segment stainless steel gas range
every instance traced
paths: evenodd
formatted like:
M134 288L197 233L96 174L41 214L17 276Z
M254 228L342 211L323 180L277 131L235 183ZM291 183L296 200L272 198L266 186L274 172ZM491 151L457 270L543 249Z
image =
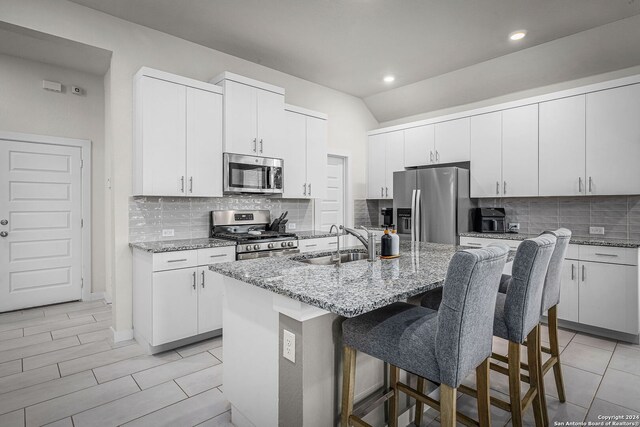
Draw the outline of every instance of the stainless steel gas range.
M224 211L211 211L212 225L211 237L237 241L236 252L236 259L239 260L278 256L299 253L297 236L296 234L269 230L270 222L270 212L266 210L224 210Z

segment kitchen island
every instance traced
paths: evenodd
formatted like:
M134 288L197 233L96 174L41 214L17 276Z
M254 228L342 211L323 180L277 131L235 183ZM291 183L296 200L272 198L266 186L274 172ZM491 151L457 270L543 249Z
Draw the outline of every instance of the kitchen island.
M450 259L460 247L439 244L402 242L400 258L373 262L362 260L344 263L340 266L308 264L304 260L332 254L319 252L212 265L210 269L224 278L223 324L224 392L232 406L232 422L238 426L329 426L338 424L341 380L341 324L345 317L353 317L399 301L404 301L443 284ZM383 363L364 354L359 354L357 361L356 402L384 387ZM295 335L292 361L283 357L283 335L285 330ZM371 414L367 419L378 425L384 415L381 410ZM359 252L360 248L348 248L341 252Z

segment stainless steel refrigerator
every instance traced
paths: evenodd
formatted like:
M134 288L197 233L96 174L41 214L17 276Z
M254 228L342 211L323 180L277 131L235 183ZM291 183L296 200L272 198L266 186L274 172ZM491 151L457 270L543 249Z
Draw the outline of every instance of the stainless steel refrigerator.
M459 243L458 233L473 230L472 214L476 203L470 197L469 188L470 184L469 171L458 167L437 167L431 168L410 170L394 173L393 189L394 193L393 206L394 217L400 239L407 240L451 244Z

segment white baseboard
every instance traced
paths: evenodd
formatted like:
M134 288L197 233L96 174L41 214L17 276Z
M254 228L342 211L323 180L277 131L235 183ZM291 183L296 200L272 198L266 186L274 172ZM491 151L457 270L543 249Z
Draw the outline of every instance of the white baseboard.
M122 331L117 331L112 327L110 328L113 334L113 339L115 344L119 342L132 340L134 338L133 329L126 330Z
M103 295L104 299L107 304L112 304L112 299L110 293L106 292L103 293Z

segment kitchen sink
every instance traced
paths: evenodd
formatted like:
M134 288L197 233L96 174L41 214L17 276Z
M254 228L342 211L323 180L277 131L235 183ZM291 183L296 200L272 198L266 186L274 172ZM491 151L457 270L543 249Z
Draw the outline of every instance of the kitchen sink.
M316 265L334 265L338 262L334 259L335 255L315 257L313 258L299 259L298 261L309 264ZM367 254L359 252L351 252L349 253L340 253L340 259L341 263L346 263L361 260L367 259Z

